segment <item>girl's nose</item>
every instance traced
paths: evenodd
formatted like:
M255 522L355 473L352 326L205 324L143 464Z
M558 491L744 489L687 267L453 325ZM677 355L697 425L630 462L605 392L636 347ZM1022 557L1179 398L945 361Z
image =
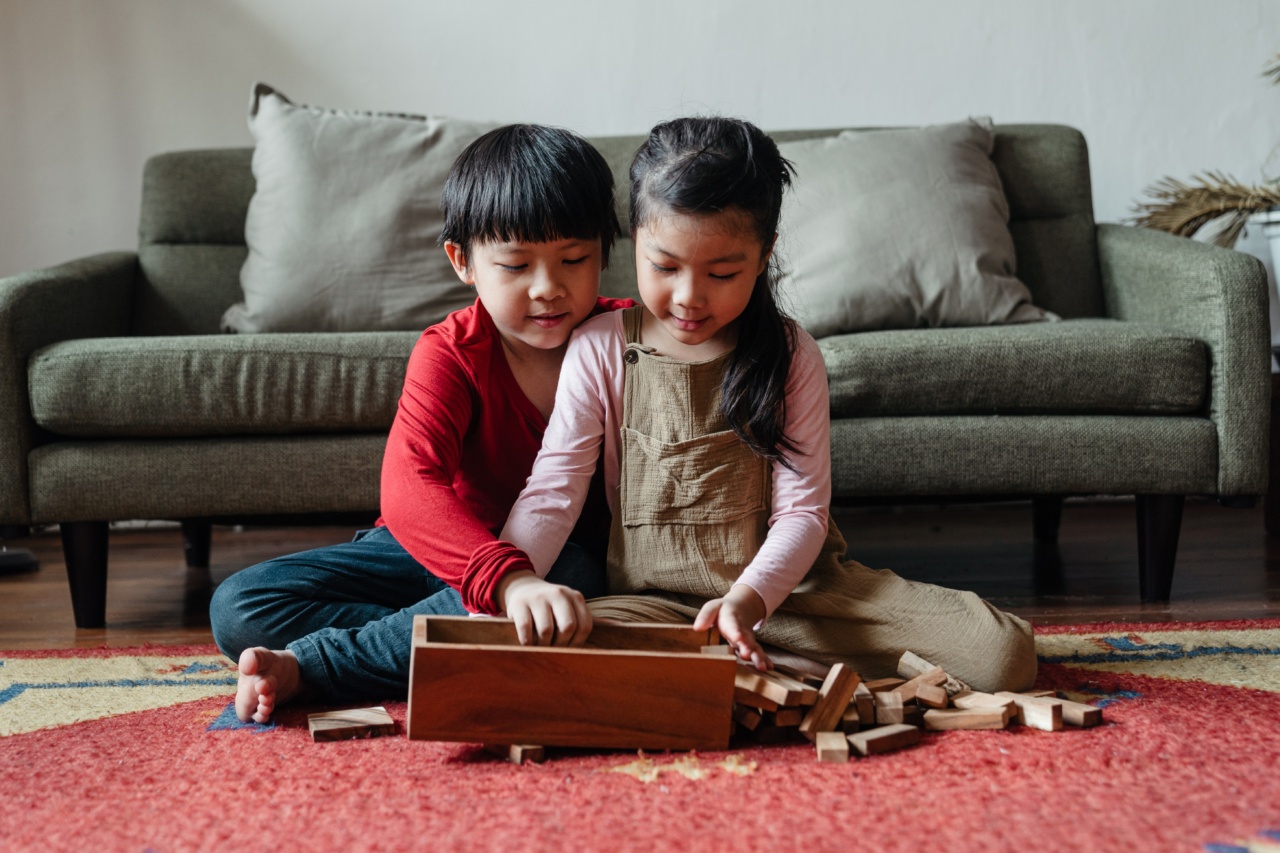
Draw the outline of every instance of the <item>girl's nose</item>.
M688 275L681 275L673 287L672 298L677 305L693 307L701 301L701 295L692 276Z

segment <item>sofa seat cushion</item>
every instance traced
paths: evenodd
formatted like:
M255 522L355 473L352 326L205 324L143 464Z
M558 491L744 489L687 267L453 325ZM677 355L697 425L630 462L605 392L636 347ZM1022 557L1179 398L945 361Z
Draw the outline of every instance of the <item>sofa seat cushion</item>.
M1202 340L1152 325L1100 319L1009 326L883 331L827 337L818 342L827 364L833 418L928 415L997 414L1193 414L1204 409L1208 385L1208 352Z
M408 358L420 332L370 332L109 338L64 341L36 351L28 366L31 409L36 423L54 434L75 437L179 437L386 431L394 418Z

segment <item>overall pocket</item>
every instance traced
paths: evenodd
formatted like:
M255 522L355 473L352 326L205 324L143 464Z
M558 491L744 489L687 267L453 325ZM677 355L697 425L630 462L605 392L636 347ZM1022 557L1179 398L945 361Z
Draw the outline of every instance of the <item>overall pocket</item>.
M620 498L623 525L628 527L655 524L711 525L733 521L767 509L769 462L753 453L730 429L675 443L664 442L624 426L621 433L621 448L624 467Z

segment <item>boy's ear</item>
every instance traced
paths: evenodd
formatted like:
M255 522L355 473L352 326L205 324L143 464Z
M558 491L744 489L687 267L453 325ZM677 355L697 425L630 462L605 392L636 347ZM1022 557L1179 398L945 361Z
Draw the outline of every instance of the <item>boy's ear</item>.
M462 248L459 244L447 240L444 244L444 248L452 266L462 282L468 285L475 285L474 277Z

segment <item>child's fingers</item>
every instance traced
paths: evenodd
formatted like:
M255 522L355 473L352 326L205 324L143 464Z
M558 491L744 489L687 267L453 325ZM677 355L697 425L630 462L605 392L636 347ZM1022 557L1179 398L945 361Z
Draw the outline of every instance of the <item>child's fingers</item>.
M556 628L556 618L552 606L546 600L538 599L531 603L530 607L532 619L535 645L549 645L553 644Z
M573 599L578 621L577 631L571 642L572 646L583 646L590 634L593 626L593 620L585 599L582 595L578 595Z
M521 606L510 606L508 615L513 621L517 634L518 640L521 645L533 645L534 631L532 616L528 608Z
M693 625L693 630L704 630L709 628L716 624L723 599L712 599L704 604L695 618Z
M586 610L580 594L570 589L560 589L552 598L550 604L553 613L555 632L552 643L558 646L573 645L577 634L582 629L582 610ZM580 602L583 605L581 609L577 606Z

